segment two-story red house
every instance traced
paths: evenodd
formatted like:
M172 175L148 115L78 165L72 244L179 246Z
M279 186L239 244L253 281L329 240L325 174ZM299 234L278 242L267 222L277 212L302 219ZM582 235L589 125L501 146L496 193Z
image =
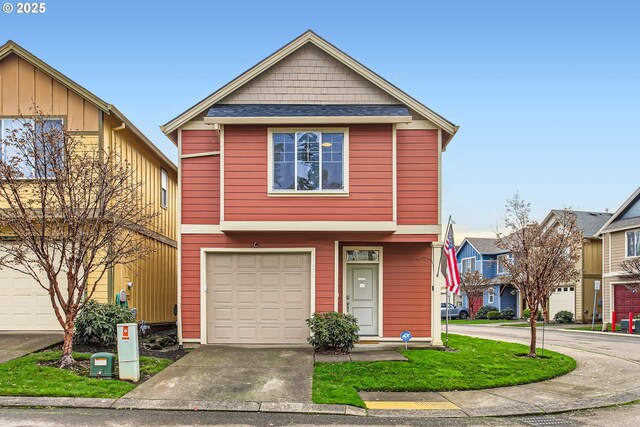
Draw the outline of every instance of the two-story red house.
M357 316L363 341L399 341L402 330L411 330L415 341L440 342L440 280L436 276L441 244L441 155L458 128L376 74L309 30L161 128L179 148L179 333L181 342L214 343L305 343L310 333L304 321L314 312L347 311Z

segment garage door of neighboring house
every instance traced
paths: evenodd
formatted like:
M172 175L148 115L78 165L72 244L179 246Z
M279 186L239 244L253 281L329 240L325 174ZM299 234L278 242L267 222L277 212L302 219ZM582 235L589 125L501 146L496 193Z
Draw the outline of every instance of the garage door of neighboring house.
M206 333L207 343L248 343L281 344L304 344L309 334L305 321L310 316L311 278L311 255L307 252L227 253L208 253L206 260Z
M55 316L49 295L38 283L29 276L5 268L0 271L0 330L23 330L46 331L57 331L62 329Z
M632 312L634 316L640 313L640 292L635 292L635 293L625 286L623 285L614 285L614 305L616 313L618 319L624 319L628 318L628 313Z
M557 312L565 310L574 313L574 319L575 317L575 287L573 286L557 287L549 299L549 315L552 320Z

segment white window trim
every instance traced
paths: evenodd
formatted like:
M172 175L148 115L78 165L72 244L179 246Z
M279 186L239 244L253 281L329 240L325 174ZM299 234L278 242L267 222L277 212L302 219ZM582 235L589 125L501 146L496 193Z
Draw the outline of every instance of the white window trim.
M474 272L476 271L475 264L476 257L467 257L461 259L461 267L460 269L462 274L466 273L466 271L464 269L464 261L467 260L473 260L471 261L473 269L469 272Z
M640 254L633 255L629 255L628 236L629 233L634 233L635 237L636 240L640 238L640 229L636 229L632 230L629 230L625 232L625 258L634 258L640 256Z
M167 209L168 207L168 199L169 201L168 188L169 178L168 173L164 168L160 168L160 204L162 208ZM166 188L163 184L163 178L166 177ZM165 194L166 192L166 200L163 201L163 194Z
M2 122L6 120L15 121L36 121L32 118L26 117L21 119L19 118L8 117L6 116L4 117L0 116L0 158L4 158L5 145L3 143L5 136L4 137L5 126ZM64 130L65 122L63 117L49 117L44 120L47 121L60 121ZM31 177L25 176L19 180L34 180L38 178L31 176ZM41 178L49 180L54 178L52 177Z
M488 295L487 302L487 304L495 304L495 291L494 293L492 289L488 291L487 290Z
M497 263L496 270L496 275L503 275L507 273L503 266L503 271L500 271L501 265L501 261L500 263L501 258L506 258L508 261L509 257L509 254L499 254L496 259Z
M349 128L333 128L317 127L313 128L303 127L296 127L294 128L268 128L268 168L267 193L269 197L324 197L349 196ZM343 190L322 190L322 189L310 191L284 190L273 190L273 133L295 133L297 132L341 133L344 135L343 144ZM297 158L294 160L297 165Z

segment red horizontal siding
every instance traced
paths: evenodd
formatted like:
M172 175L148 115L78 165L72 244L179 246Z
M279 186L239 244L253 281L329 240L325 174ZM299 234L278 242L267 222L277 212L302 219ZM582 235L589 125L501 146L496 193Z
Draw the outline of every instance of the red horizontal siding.
M367 245L384 245L384 334L392 337L399 336L399 331L409 328L416 337L426 337L430 336L430 244L438 236L404 235L399 236L351 233L308 233L304 234L286 233L252 233L228 235L182 235L181 282L181 306L183 338L188 339L200 339L200 248L253 248L256 241L260 248L276 247L281 248L316 247L316 300L315 311L330 311L334 309L334 241L348 241L352 244ZM341 289L341 270L339 276L339 289ZM406 313L410 314L410 319L406 319Z
M391 221L393 201L392 172L392 125L349 125L349 197L268 197L268 147L267 126L227 126L225 128L224 154L225 158L225 220L234 221Z
M183 224L219 224L220 216L220 156L205 156L203 157L185 158L181 159L181 176L182 180L181 193L181 216ZM219 151L219 143L217 133L209 130L182 130L181 149L183 155Z
M397 150L397 216L398 224L404 225L427 224L438 224L438 135L437 130L415 130L397 130L396 140Z
M383 293L384 337L399 337L401 332L405 330L411 331L414 337L431 337L431 331L431 248L430 244L410 243L403 244L384 244L383 260L384 264L383 275Z

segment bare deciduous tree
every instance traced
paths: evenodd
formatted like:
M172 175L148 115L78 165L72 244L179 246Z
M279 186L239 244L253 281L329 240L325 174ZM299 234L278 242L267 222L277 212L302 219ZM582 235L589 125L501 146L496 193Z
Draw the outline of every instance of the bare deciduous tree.
M490 289L491 287L490 279L486 278L478 271L467 271L461 275L461 292L467 295L470 314L472 318L475 318L476 311L475 302L477 298L483 297L484 292Z
M156 213L144 200L142 183L136 178L135 168L112 150L104 150L77 137L58 121L52 120L35 107L32 116L19 118L15 123L19 124L6 132L3 141L4 155L0 162L0 225L11 237L0 240L0 268L6 268L31 276L48 294L57 319L65 332L61 362L62 368L73 364L72 349L76 315L93 295L97 285L108 270L117 264L127 264L148 256L152 251L142 232L152 226Z
M632 258L628 258L620 263L620 267L622 271L621 277L629 281L629 282L624 285L629 289L633 291L640 292L640 257L634 257Z
M529 353L529 357L536 357L536 314L540 308L546 308L549 297L558 285L572 281L579 277L581 270L579 262L584 241L582 230L578 227L575 215L566 209L553 226L545 228L535 221L530 219L530 204L525 203L517 194L506 202L505 223L509 235L498 234L498 246L512 253L512 261L503 261L502 265L514 287L518 290L533 314L530 318L531 337Z

